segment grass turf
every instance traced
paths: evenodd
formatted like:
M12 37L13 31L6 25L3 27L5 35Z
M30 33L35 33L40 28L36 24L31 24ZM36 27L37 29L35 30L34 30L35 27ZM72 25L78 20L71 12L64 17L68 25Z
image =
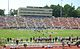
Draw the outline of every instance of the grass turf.
M9 38L7 37L15 38L25 38L36 37L40 37L38 36L43 37L49 37L50 33L52 36L53 37L57 37L58 36L62 37L75 36L73 37L77 36L80 36L80 30L42 30L38 31L34 30L36 31L32 30L23 30L9 29L0 29L0 38Z

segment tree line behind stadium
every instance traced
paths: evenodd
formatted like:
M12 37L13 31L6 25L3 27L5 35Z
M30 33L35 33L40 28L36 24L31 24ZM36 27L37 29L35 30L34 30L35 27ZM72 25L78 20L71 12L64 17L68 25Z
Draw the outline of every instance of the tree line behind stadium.
M76 7L68 4L64 5L64 7L63 7L58 4L59 5L53 5L47 6L49 5L44 6L44 8L49 8L53 9L52 14L52 16L59 17L76 17L80 17L80 7L74 8ZM10 9L9 13L10 11L9 15L12 16L17 15L17 11L19 10L11 9ZM6 10L0 9L0 15L2 16L6 16L5 11ZM61 15L61 10L62 12L62 16Z

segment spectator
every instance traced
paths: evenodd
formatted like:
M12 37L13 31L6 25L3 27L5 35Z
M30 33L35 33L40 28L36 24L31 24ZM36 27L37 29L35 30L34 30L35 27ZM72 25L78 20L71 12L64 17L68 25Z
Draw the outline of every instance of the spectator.
M78 35L76 40L80 39L79 38Z
M70 41L66 43L69 45L67 46L71 47L71 45Z
M9 39L12 40L12 38Z
M30 38L30 42L32 42L32 38Z
M26 49L27 45L28 44L25 44L23 45L25 49Z
M19 40L22 41L23 41L23 39Z
M69 35L69 40L70 42L71 38Z
M4 44L3 49L6 49L6 45L5 46Z
M57 41L57 37L55 37L55 43Z
M62 41L62 49L64 49L64 41Z
M20 40L16 40L16 44L18 45L19 41Z
M54 39L53 37L53 41L54 43Z
M28 41L28 39L25 40Z
M80 48L80 41L79 41L76 43L78 48Z
M8 43L9 42L9 38L7 38Z

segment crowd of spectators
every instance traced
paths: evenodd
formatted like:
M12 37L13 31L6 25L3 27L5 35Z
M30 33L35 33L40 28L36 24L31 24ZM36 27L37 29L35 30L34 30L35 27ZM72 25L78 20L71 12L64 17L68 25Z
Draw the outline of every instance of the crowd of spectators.
M28 16L24 17L18 16L15 17L11 16L9 17L0 17L0 28L17 28L17 27L21 28L19 27L24 28L43 28L48 29L46 28L57 29L55 28L60 29L80 29L80 18L74 18L70 17L66 18L62 17L54 18L56 17L41 17L37 16L39 17Z

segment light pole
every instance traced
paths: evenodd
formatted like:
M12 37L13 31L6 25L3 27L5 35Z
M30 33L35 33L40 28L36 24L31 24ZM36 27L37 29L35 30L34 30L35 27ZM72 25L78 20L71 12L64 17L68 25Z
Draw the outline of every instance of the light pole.
M8 1L8 17L9 15L9 0Z

